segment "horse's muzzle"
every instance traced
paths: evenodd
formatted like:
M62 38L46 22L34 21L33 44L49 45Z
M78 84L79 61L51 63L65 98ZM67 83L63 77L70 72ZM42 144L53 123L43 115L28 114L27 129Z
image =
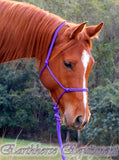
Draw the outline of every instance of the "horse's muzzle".
M80 130L87 124L86 120L85 122L83 122L83 118L81 115L77 116L74 120L73 124L70 124L67 119L65 115L64 122L64 123L66 126L67 127L74 130Z

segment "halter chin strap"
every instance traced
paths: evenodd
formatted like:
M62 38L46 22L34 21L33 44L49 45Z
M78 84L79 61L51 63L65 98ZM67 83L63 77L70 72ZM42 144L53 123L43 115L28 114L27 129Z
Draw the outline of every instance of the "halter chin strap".
M60 101L60 100L64 94L65 93L77 91L81 92L84 91L86 91L87 93L88 89L86 88L67 88L62 85L55 76L49 67L49 60L54 44L58 33L61 28L62 27L66 24L65 22L61 24L56 30L51 43L48 53L47 57L45 61L45 64L40 73L39 77L41 77L41 75L44 69L47 67L47 68L54 79L64 91L62 93L58 99L56 104L54 101L54 107L55 105L54 109L56 113L54 114L56 115L54 115L57 121L57 133L60 147L62 158L64 160L65 160L65 158L64 154L62 141L60 127L60 122L61 122L59 114L59 109L58 105Z

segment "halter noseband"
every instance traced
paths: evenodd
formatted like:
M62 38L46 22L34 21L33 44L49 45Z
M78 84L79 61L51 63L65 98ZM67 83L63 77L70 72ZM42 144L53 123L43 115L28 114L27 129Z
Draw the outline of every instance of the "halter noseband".
M64 152L63 151L63 147L61 135L60 126L60 122L61 122L59 114L59 109L58 105L60 100L64 94L65 93L77 91L81 92L84 91L88 91L88 89L86 88L65 88L58 80L53 73L49 67L49 60L53 47L54 44L58 33L62 26L64 26L66 23L65 22L61 24L56 30L51 43L48 53L46 60L45 59L45 64L40 73L39 77L41 77L41 75L44 69L47 67L47 68L54 79L64 91L62 93L58 99L57 103L54 102L55 108L54 106L55 113L56 111L55 115L54 115L57 121L57 133L60 147L62 158L64 160L65 160Z

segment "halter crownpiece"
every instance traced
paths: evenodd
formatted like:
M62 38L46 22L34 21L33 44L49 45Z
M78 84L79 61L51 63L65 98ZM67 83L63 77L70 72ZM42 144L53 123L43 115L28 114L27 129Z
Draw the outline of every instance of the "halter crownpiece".
M77 91L81 92L84 91L86 91L87 93L88 89L86 88L67 88L62 85L55 76L49 67L49 60L54 44L59 31L66 23L65 22L61 24L56 30L53 37L48 53L47 58L46 58L44 66L41 71L39 77L41 77L41 75L45 68L47 67L47 68L54 79L64 91L62 93L58 99L56 104L54 101L54 107L55 105L54 109L56 113L54 114L56 115L54 115L57 121L57 132L60 148L61 153L62 157L62 160L66 160L64 154L62 140L61 136L60 123L61 122L59 114L59 109L58 105L60 101L60 100L65 93Z

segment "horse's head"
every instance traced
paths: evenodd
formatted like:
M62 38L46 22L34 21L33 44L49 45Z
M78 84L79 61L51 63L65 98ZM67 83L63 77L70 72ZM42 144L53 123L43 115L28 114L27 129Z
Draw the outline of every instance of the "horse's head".
M65 25L58 34L50 59L49 64L49 66L52 71L61 84L65 87L72 88L87 88L88 77L95 62L91 54L91 39L96 37L102 28L103 24L103 23L98 24L100 25L89 27L85 27L86 23L86 22L79 25L71 26L70 24L69 26ZM88 93L84 91L85 92L76 92L78 91L74 92L65 93L62 97L59 103L59 107L61 112L63 115L63 121L66 126L73 129L82 129L88 122L90 117L90 113L88 103ZM54 79L47 69L45 69L41 77L41 80L45 87L49 90L50 90L51 95L56 103L58 99L61 94L62 94L63 90ZM43 67L45 58L42 63L42 60L41 63L41 68Z

